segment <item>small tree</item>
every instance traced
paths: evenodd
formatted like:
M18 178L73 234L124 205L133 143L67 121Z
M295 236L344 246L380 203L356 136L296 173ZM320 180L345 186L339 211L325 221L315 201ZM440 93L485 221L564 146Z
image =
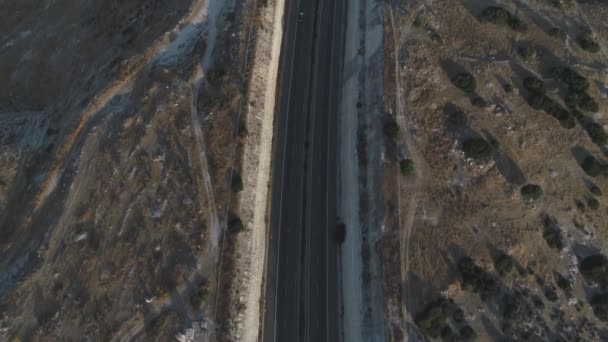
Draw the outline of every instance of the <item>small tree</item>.
M538 185L534 184L527 184L522 187L520 191L522 198L525 202L532 202L537 200L540 199L543 194L542 188Z
M399 127L396 121L392 120L388 120L390 121L385 122L384 127L383 129L386 136L391 139L395 139L398 137L399 131Z
M463 151L467 157L479 160L486 160L490 158L492 154L492 148L486 140L482 138L472 138L463 141L462 145Z
M404 159L400 161L400 169L402 174L407 177L411 176L415 174L415 169L414 162L410 159Z
M604 293L600 294L596 294L591 298L590 303L597 318L604 322L608 322L608 294Z
M605 256L600 254L596 254L587 257L583 259L579 265L579 269L581 273L587 281L591 282L596 283L602 287L608 286L608 260Z

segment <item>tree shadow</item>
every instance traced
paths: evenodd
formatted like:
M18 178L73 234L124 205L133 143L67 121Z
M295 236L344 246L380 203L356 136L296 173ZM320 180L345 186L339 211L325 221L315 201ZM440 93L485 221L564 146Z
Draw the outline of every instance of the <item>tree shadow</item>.
M506 181L516 185L521 186L527 183L527 179L520 167L518 165L505 150L501 148L500 144L491 133L485 130L481 131L485 137L492 146L494 150L494 160L499 171Z
M491 339L491 341L500 342L505 341L505 337L503 333L502 332L488 316L484 315L481 318L481 320L482 324L485 330Z

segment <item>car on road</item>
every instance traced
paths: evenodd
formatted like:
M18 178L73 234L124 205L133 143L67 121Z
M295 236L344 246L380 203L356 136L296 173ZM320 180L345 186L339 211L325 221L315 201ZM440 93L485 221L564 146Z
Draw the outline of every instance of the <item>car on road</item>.
M334 239L336 243L340 244L344 242L345 241L346 233L346 224L341 222L340 222L336 224L334 232Z
M300 11L298 17L298 22L302 22L304 17L304 12Z

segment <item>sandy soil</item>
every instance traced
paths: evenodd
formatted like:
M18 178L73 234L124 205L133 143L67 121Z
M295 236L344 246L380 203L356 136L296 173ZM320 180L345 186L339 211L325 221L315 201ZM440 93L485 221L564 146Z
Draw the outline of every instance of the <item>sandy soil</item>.
M252 75L247 102L247 126L248 134L243 154L242 168L243 172L243 191L240 197L241 216L247 228L238 238L237 257L232 290L238 300L232 314L234 320L231 340L253 342L258 340L263 302L263 276L265 272L265 263L267 232L267 201L270 173L276 85L282 37L282 29L285 4L283 0L276 0L268 3L261 11L261 21L256 23L257 37L253 53L255 54L252 67Z

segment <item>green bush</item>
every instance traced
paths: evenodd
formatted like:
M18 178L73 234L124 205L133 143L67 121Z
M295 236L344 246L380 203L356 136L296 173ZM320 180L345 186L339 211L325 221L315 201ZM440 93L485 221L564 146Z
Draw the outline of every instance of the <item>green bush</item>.
M410 159L404 159L399 162L401 173L405 176L411 176L415 174L415 169L414 162Z
M383 129L384 132L386 136L392 139L396 139L398 136L400 130L398 125L395 120L390 120L386 122L385 123Z
M585 173L592 177L596 177L603 171L603 167L598 160L594 157L590 155L583 160L583 161L581 165L582 168Z
M476 81L473 75L467 72L463 72L454 76L451 80L451 81L455 86L464 91L467 93L471 93L475 91L476 87Z
M596 53L600 51L600 47L598 43L594 40L591 34L592 33L584 33L586 34L582 34L577 37L577 42L580 47L585 50L592 53Z
M463 151L466 157L471 158L478 160L485 160L489 159L492 155L492 148L486 140L482 138L472 138L463 141L462 146Z
M465 317L464 312L461 308L457 307L452 311L452 319L456 322L458 323L463 322L465 321Z
M543 194L542 188L538 185L534 184L526 184L520 189L520 193L522 197L522 199L526 202L530 202L535 201L541 198Z
M523 84L525 89L532 93L543 93L545 92L545 88L544 83L543 81L535 77L531 76L524 79Z
M454 127L462 127L468 125L468 119L465 113L459 110L458 110L449 114L447 118L447 124Z
M422 332L427 336L434 338L436 338L440 336L449 314L448 303L446 300L441 299L431 304L422 312L417 315L414 319L415 323L419 326Z
M605 293L601 294L596 294L591 298L590 303L597 318L604 322L608 322L608 294Z
M579 270L585 279L586 281L598 284L603 288L608 285L608 260L605 256L600 254L596 254L587 257L583 259L579 265Z
M505 83L503 86L504 91L509 94L512 93L513 89L513 86L509 83Z
M495 279L480 267L474 263L472 259L468 257L464 257L458 262L458 267L462 277L462 284L464 289L479 294L481 299L484 301L494 298L498 291L499 287Z

